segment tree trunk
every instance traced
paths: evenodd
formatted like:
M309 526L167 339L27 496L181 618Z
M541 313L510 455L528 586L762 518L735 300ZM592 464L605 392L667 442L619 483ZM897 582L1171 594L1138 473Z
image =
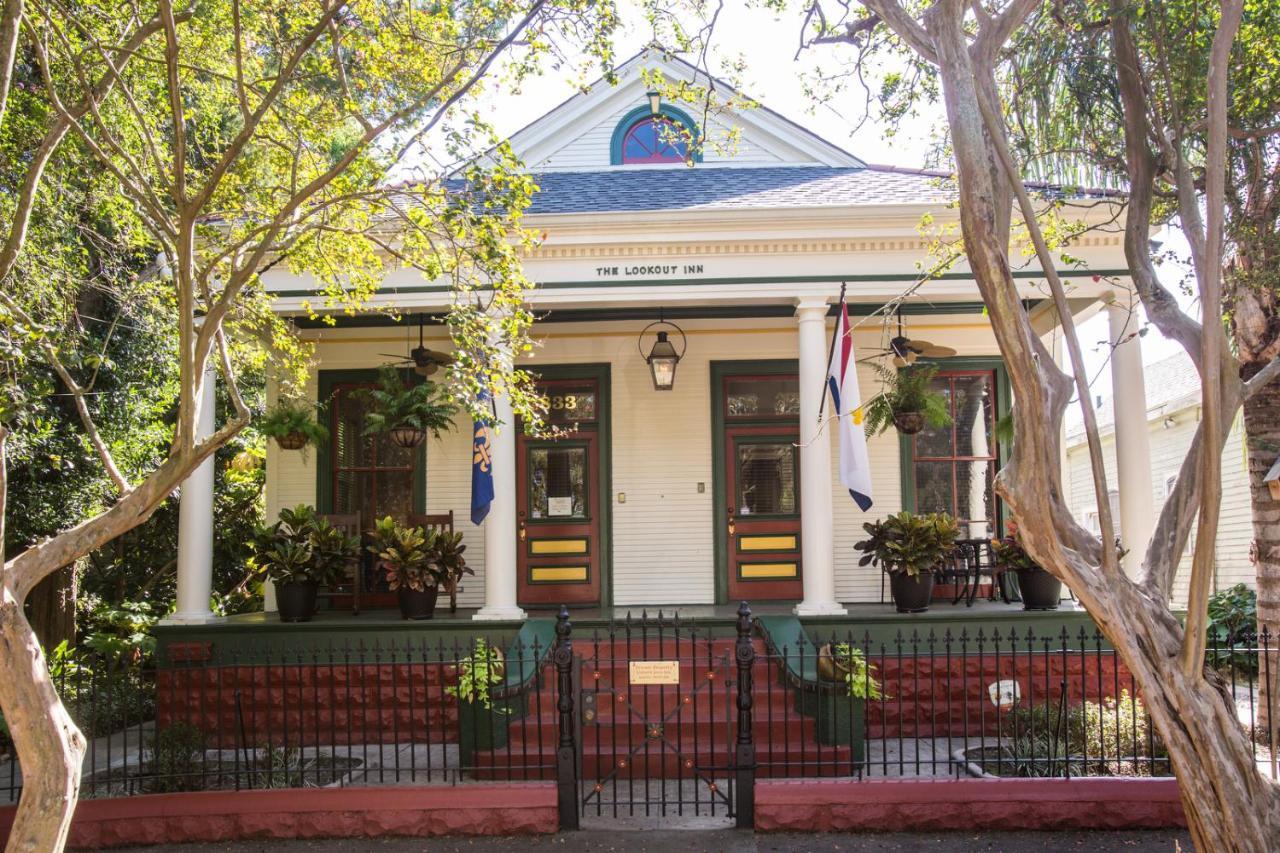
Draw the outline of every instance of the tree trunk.
M85 740L63 705L53 685L39 641L7 583L0 592L0 706L13 739L22 772L23 790L5 851L40 853L64 849L80 784L81 765L86 748Z
M1271 382L1246 399L1243 405L1244 424L1248 450L1248 472L1250 485L1257 591L1257 617L1259 632L1266 628L1270 645L1275 650L1280 639L1280 501L1273 499L1263 478L1280 455L1280 382ZM1258 718L1260 729L1270 733L1272 718L1280 718L1280 707L1274 707L1273 689L1280 674L1280 654L1272 654L1269 660L1260 660ZM1258 364L1253 370L1245 369L1246 378L1262 366Z
M64 641L74 645L76 632L75 617L76 600L78 592L74 567L68 566L47 577L34 588L24 604L27 618L43 648L51 650Z

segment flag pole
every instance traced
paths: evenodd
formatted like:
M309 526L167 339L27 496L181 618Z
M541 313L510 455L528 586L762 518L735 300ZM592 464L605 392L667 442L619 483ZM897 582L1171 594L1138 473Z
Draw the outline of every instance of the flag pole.
M841 330L840 315L838 315L836 324L833 333L828 355L828 370L830 367L831 361L834 355L837 341L841 334ZM819 425L821 422L827 397L827 377L825 374L822 381L823 389L820 399L820 404L817 417ZM839 304L843 307L847 286L847 282L842 282L839 299Z

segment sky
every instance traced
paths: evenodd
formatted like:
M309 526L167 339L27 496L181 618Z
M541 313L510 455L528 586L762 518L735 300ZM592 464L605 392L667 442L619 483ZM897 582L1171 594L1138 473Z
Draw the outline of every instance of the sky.
M815 103L805 94L804 81L819 68L829 72L852 53L848 46L819 46L797 56L802 19L794 12L780 14L739 2L727 4L717 26L711 69L718 72L727 63L742 59L741 87L747 95L869 163L909 167L934 166L928 161L944 118L941 105L924 104L919 114L907 118L894 132L867 114L861 90L850 90L841 98L839 110ZM479 106L503 136L512 134L573 95L579 78L569 71L548 69L543 75L526 81L518 93L492 86L479 100ZM1107 315L1103 311L1078 328L1094 395L1111 396ZM653 33L634 3L620 0L622 26L615 38L615 52L620 63L653 41ZM1181 348L1150 326L1141 340L1144 362L1149 364L1177 353ZM1199 312L1177 285L1187 270L1174 262L1159 269L1166 286L1178 294L1185 310L1197 316ZM1175 229L1165 229L1155 237L1176 254L1185 255L1186 239ZM593 82L598 75L598 69L591 69L584 82Z

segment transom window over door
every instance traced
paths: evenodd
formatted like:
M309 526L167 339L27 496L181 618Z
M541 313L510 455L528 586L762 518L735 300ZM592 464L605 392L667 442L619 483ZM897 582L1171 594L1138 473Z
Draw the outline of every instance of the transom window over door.
M994 370L955 370L938 372L933 388L945 397L953 421L948 427L926 429L911 438L911 465L914 478L915 512L948 512L959 521L966 538L985 538L995 534L997 518L993 484L998 464L998 446L995 436L997 413L996 375Z

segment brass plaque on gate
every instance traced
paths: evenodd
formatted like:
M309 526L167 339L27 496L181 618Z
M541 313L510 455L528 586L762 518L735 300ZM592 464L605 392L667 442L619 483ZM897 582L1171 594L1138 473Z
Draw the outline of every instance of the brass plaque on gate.
M632 685L678 685L680 678L680 665L678 660L645 660L645 661L629 661L629 680Z

